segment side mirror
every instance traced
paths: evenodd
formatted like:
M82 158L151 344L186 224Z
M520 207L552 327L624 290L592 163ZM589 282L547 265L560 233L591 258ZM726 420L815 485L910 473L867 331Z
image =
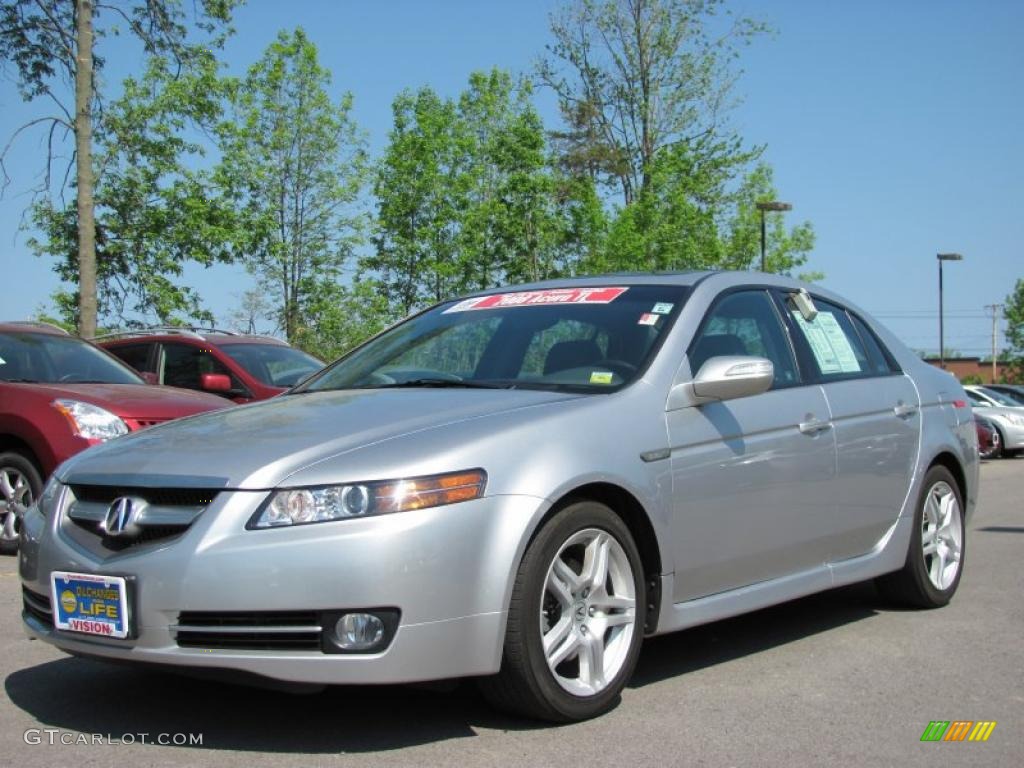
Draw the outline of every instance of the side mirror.
M763 393L771 387L774 379L773 363L765 358L750 356L717 356L707 360L691 381L676 384L670 392L667 405L667 411L709 402L735 399Z
M229 376L224 374L205 373L200 375L200 385L203 390L211 392L229 392L231 389L231 381Z
M153 372L140 372L139 374L144 381L148 384L153 385L159 384L159 380L157 374Z

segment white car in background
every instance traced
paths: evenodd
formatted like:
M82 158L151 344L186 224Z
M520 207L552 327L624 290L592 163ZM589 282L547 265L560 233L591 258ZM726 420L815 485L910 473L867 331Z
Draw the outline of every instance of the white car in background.
M982 386L966 386L965 390L975 413L988 419L999 432L1001 448L1000 456L1013 456L1024 450L1024 409L1008 397L1000 393Z

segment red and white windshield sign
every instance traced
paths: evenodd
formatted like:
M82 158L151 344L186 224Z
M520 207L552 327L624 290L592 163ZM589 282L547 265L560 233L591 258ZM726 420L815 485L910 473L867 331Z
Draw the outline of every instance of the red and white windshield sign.
M490 309L531 306L544 306L560 304L608 304L627 291L627 287L602 287L592 288L552 289L504 293L466 299L445 310L444 313L450 313Z

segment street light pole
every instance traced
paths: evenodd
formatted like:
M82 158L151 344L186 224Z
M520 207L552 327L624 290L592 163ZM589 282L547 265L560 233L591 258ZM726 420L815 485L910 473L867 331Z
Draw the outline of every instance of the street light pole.
M961 261L963 257L957 253L940 253L936 255L938 261L939 273L939 350L940 369L945 369L944 329L943 272L943 262L948 261Z
M761 237L760 241L761 251L761 271L766 272L766 230L765 215L766 211L775 211L779 212L792 210L792 205L788 203L776 201L770 201L766 202L756 202L756 208L760 211Z

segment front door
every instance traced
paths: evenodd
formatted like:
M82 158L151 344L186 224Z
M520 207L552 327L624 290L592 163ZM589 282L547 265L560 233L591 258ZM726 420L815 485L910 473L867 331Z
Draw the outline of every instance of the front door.
M675 557L675 602L711 595L825 564L836 532L834 493L836 455L827 402L820 386L803 384L787 330L768 291L746 290L723 295L710 309L687 354L694 375L708 358L723 355L754 355L771 359L776 371L772 389L760 395L681 409L667 413L673 487L673 545Z

